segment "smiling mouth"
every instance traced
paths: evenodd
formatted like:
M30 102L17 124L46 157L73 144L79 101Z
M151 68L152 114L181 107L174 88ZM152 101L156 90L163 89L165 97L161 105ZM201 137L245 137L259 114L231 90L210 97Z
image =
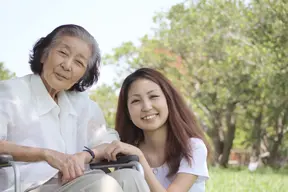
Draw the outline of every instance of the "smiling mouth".
M69 79L67 77L62 75L58 73L55 73L56 75L67 80Z
M146 120L148 120L153 119L159 115L160 114L152 114L154 115L149 115L141 118L141 119Z

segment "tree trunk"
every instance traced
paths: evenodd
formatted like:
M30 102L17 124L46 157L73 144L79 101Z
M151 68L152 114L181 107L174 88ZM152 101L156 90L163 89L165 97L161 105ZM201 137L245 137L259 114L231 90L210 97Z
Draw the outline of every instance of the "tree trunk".
M253 132L252 133L252 138L254 142L252 149L252 155L254 160L258 160L260 155L261 151L262 129L262 122L263 112L262 107L258 115L254 120Z
M272 167L276 168L279 166L277 162L278 158L279 158L278 156L279 148L282 143L283 138L284 134L284 128L286 125L288 121L288 110L286 110L281 119L281 112L279 115L276 119L276 136L275 141L272 145L272 150L271 148L270 155L268 161L268 165Z
M228 164L230 154L231 148L232 150L233 142L235 137L236 123L236 119L234 111L236 107L236 103L229 103L227 106L226 121L227 131L225 135L224 141L224 145L222 157L220 160L220 166L224 167L226 168Z
M211 118L212 120L212 128L207 132L210 138L212 138L213 145L214 151L214 157L213 161L214 165L219 163L219 158L223 152L223 143L222 130L221 117L221 113L217 112L214 112Z
M213 134L214 136L212 137L214 149L214 161L217 165L218 164L221 154L222 156L223 150L223 141L220 137L219 132L219 128L214 128L213 130Z

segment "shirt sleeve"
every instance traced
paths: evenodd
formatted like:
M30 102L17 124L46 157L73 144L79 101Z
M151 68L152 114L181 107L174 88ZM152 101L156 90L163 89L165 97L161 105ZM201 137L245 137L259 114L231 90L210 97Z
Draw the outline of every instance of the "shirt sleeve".
M7 140L8 138L8 125L10 121L9 114L8 114L10 110L9 106L10 104L9 97L11 101L11 97L12 99L11 90L9 84L5 83L7 81L4 81L0 82L0 140Z
M197 182L198 181L208 180L209 176L207 164L207 150L206 146L202 140L197 138L190 138L190 141L192 152L191 164L184 158L181 160L180 165L178 172L179 173L187 173L192 174L198 176Z
M106 127L106 123L104 115L101 109L98 104L91 100L89 106L91 110L90 111L90 118L87 125L87 136L88 146L90 147L94 147L101 144L106 143L110 143L115 140L120 140L119 137L118 133L114 129L108 128Z
M0 140L7 140L7 135L8 119L7 117L2 110L0 110ZM1 103L0 101L0 108L2 108Z

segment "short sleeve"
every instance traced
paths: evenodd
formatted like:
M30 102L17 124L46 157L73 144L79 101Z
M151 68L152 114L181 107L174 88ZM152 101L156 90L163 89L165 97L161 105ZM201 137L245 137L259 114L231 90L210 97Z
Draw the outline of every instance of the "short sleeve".
M93 147L104 143L110 143L115 140L119 140L119 136L117 132L113 129L109 128L106 127L106 123L104 115L101 109L98 104L91 100L89 106L90 110L89 113L90 119L88 120L87 129L87 137L88 145L89 147Z
M206 146L202 140L197 138L190 138L190 142L192 151L192 155L191 164L184 158L181 160L180 165L178 172L179 173L187 173L192 174L198 176L197 182L198 181L208 180L209 176L207 164L207 150Z

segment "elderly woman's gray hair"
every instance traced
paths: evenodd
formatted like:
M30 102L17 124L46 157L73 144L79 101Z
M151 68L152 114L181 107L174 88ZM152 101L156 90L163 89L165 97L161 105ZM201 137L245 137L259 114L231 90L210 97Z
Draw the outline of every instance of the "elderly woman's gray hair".
M33 48L29 61L31 70L35 74L41 75L43 67L43 63L41 63L42 56L47 57L50 50L55 44L60 37L65 36L69 36L76 37L82 40L87 43L90 47L91 51L91 56L89 60L87 69L83 77L68 90L71 91L77 91L81 92L84 91L98 81L99 75L99 68L101 60L101 56L98 44L94 38L87 30L80 26L71 24L66 25L62 25L56 28L50 33L45 37L40 38L36 43Z

